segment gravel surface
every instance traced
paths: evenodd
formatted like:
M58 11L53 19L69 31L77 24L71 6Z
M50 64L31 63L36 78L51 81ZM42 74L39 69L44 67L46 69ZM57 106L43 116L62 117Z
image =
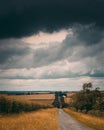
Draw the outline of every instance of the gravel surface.
M60 130L93 130L85 126L78 122L74 119L68 114L66 113L61 109L59 109L59 121L60 123L59 124Z

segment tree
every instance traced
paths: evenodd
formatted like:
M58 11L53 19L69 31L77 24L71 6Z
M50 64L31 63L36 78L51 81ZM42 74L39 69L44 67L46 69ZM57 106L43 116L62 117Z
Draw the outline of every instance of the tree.
M82 87L83 87L83 91L90 91L88 90L92 89L92 83L88 82L90 83L84 83Z
M79 110L83 111L81 110L86 110L87 113L88 111L93 109L98 110L102 110L103 112L104 108L104 101L102 97L102 95L98 88L97 88L94 90L92 90L92 83L86 83L82 86L83 88L84 89L74 95L72 98L71 106L75 108L77 109L75 110Z

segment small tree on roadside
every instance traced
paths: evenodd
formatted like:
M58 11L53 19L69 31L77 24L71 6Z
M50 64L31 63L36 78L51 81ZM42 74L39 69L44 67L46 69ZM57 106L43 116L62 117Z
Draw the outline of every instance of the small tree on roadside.
M90 91L88 90L92 89L92 83L84 83L82 87L83 87L83 91Z
M78 112L78 110L83 111L84 109L87 113L89 110L96 109L94 110L99 110L103 111L104 109L104 101L101 93L98 88L97 88L93 90L92 89L92 83L84 83L82 87L83 87L83 90L82 90L74 95L73 95L71 103L72 108L73 106Z

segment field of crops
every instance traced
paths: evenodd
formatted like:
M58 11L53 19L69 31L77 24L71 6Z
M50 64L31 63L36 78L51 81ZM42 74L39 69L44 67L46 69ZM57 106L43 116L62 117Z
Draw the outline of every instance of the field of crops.
M0 115L0 130L58 130L58 110L54 108L50 108L52 109L39 110L35 112L24 113L9 115Z
M32 101L33 101L37 103L43 103L51 105L53 102L55 97L54 94L42 93L38 93L40 94L26 95L13 95L10 97L21 99L22 100L23 99L29 101L27 100Z
M32 95L12 95L0 95L0 130L54 130L58 130L58 110L54 108L52 108L52 105L51 105L54 99L54 95L48 94L36 94Z

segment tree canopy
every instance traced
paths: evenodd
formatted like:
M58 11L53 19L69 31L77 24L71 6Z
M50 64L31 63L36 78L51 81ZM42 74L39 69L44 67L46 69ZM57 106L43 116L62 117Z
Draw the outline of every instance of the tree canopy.
M73 96L71 100L71 106L75 108L78 112L79 109L81 111L85 110L87 112L91 110L97 110L104 111L104 101L102 93L100 92L99 88L97 88L93 89L92 84L93 83L84 83L82 87L84 89L74 95Z

